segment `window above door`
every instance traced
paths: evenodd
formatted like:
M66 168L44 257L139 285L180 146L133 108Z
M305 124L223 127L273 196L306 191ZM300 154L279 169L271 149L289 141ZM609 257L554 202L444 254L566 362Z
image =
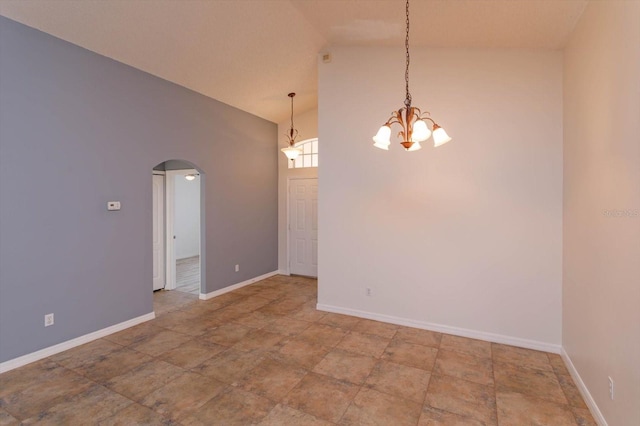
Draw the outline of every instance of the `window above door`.
M295 144L295 147L299 148L303 151L296 159L292 161L288 161L288 168L299 168L318 167L318 139L316 138L301 141Z

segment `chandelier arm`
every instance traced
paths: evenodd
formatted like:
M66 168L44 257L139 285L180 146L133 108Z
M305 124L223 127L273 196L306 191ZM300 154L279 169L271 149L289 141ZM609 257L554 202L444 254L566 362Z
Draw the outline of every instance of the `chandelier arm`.
M433 125L437 125L437 123L431 118L427 116L423 116L425 117L420 117L420 119L425 120L429 120Z
M395 123L402 124L402 116L401 111L402 113L402 108L401 110L393 112L391 117L389 120L389 122L393 122Z
M402 121L402 117L400 113L401 109L400 111L393 111L390 117L385 124L385 125L390 126L393 124L403 124Z
M407 109L405 112L405 116L407 120L407 124L411 123L413 120L413 116L417 115L414 111L418 108L413 107L411 108L407 108Z
M289 141L289 145L292 146L295 144L295 140L298 134L298 133L297 129L291 128L289 132L286 135Z
M404 141L405 140L406 141L407 140L409 136L408 136L410 132L410 128L409 124L404 122L405 121L400 121L399 125L400 124L402 128L402 131L398 133L401 134Z

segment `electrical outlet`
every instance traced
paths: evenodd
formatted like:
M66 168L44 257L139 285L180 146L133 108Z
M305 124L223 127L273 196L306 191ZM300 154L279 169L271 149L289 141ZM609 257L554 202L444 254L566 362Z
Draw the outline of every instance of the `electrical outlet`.
M612 378L610 377L608 377L609 389L609 393L611 401L612 400L614 399L614 383Z
M237 263L235 266L235 272L239 272L239 266Z
M372 296L372 289L370 288L366 288L366 296Z
M54 325L54 314L52 313L48 314L45 314L44 319L44 326L47 327L53 325Z

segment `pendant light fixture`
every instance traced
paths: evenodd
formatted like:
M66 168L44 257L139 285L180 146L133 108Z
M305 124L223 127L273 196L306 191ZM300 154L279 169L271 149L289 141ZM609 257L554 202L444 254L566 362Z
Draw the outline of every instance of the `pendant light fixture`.
M285 154L287 158L293 161L301 154L301 149L294 146L295 144L295 140L298 135L298 131L294 128L293 119L293 99L296 94L292 92L287 95L291 98L291 128L286 134L288 141L288 146L280 150Z
M405 40L406 60L405 80L406 96L404 103L404 107L392 113L390 117L373 138L374 146L384 150L388 150L391 143L390 138L392 124L400 124L402 130L397 134L403 140L399 143L404 147L406 151L415 151L421 148L420 143L426 141L433 133L434 146L439 146L451 140L443 128L438 125L434 120L429 117L430 113L426 112L422 113L420 109L411 105L412 99L409 90L409 67L410 63L409 40L409 0L406 0L406 36ZM432 122L432 131L429 130L425 120Z

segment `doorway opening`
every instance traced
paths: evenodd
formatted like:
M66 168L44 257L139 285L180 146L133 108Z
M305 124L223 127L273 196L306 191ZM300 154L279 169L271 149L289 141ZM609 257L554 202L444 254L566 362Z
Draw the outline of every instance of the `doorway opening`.
M200 296L205 293L204 232L203 208L204 204L204 173L192 163L180 160L168 160L154 167L153 196L153 264L153 290L173 290Z
M198 295L200 290L200 175L195 169L167 170L167 178L169 182L167 189L170 195L167 199L173 203L173 227L172 231L174 247L175 271L175 290Z

